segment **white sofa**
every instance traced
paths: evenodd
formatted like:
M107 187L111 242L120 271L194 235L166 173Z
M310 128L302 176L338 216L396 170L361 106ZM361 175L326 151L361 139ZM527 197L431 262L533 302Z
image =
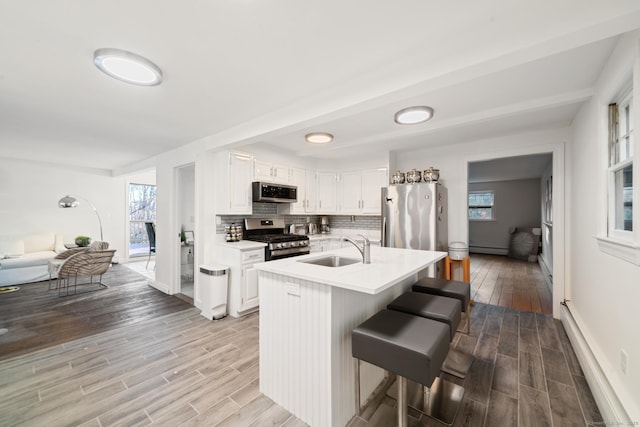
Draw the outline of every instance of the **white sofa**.
M24 236L0 236L0 286L4 286L35 282L49 279L48 262L65 249L62 236L48 232Z

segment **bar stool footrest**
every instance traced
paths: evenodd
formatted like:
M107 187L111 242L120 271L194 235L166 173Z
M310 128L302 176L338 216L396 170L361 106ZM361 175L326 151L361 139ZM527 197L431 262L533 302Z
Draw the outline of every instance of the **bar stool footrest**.
M449 381L437 377L429 389L419 384L407 379L407 398L408 406L447 425L452 425L463 400L464 394L464 388ZM398 390L397 381L387 390L387 395L396 400L398 399ZM425 389L428 390L428 408L424 406Z

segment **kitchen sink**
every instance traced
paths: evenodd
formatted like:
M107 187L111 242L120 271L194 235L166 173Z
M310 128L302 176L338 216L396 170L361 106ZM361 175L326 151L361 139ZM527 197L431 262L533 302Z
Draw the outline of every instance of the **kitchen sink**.
M362 262L362 260L360 259L343 257L339 256L323 256L325 257L316 258L305 260L299 260L298 262L306 263L323 266L330 267L340 267Z

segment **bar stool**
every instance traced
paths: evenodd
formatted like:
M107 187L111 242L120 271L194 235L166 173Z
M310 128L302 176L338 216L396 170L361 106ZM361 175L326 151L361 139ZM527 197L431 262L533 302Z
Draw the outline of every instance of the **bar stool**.
M421 279L412 286L412 291L452 298L460 300L462 309L462 317L466 324L465 330L459 331L468 334L470 331L470 312L471 308L470 287L470 283L445 279L425 277Z
M450 332L448 326L441 322L392 310L382 310L352 330L352 354L355 359L356 409L361 414L360 397L360 359L398 375L398 426L406 427L408 422L407 407L407 379L431 388L430 393L425 387L424 404L426 414L447 423L452 423L457 407L452 417L443 417L451 412L451 405L444 405L438 390L443 389L441 383L447 383L456 389L461 401L464 391L462 387L438 379L440 369L448 353Z

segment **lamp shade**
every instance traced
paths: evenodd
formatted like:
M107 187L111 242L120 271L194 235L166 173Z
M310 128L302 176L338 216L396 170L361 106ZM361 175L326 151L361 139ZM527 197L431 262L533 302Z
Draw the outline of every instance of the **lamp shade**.
M79 202L75 198L68 195L59 200L58 204L60 208L74 208L78 206Z
M86 201L94 211L97 217L99 225L100 231L100 240L104 242L102 225L100 216L95 206L88 200L82 197L78 196L74 197L69 195L62 197L58 202L58 206L61 208L74 208L80 205L76 197L78 197Z

